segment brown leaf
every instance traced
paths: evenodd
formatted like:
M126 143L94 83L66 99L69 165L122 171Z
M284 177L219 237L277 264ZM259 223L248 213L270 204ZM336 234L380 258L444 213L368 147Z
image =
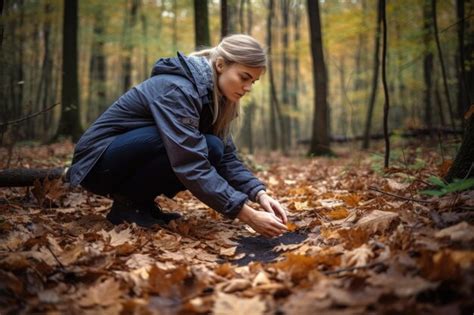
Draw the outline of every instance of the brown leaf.
M325 211L325 216L332 220L338 220L346 218L349 214L349 212L345 207L339 206L334 208L333 208L326 212Z
M275 268L279 269L288 273L291 277L292 281L297 283L306 278L307 278L308 274L313 270L317 263L317 258L313 257L309 257L301 255L295 255L290 253L286 255L286 259L284 261L278 262L274 264Z
M96 283L94 286L88 288L84 288L79 292L81 293L78 302L79 305L85 307L89 307L97 305L107 306L119 303L120 297L122 294L119 283L114 280L112 277L104 281Z
M102 230L97 233L101 235L102 235L104 239L104 240L108 241L111 246L118 246L128 242L131 244L133 243L132 238L131 240L132 234L130 228L128 228L118 232L117 232L113 229L107 232L108 231Z
M376 232L382 232L389 228L392 222L399 216L398 213L390 212L386 211L374 210L369 214L359 219L355 226L359 227L364 228L375 233Z
M397 273L383 273L381 274L376 274L368 278L367 282L373 285L385 288L396 294L397 296L402 297L416 296L417 294L429 289L434 289L439 285L436 283L430 282L418 276L411 277L407 277L401 274Z
M251 314L256 315L264 314L265 310L265 303L257 296L250 299L240 298L228 294L222 293L218 293L217 298L213 310L213 314L218 315L225 315L229 314L238 315L247 315Z
M439 231L435 234L435 237L440 238L447 237L454 241L466 241L464 242L472 241L474 238L474 226L471 225L464 221L456 225L443 229Z
M348 252L345 252L342 258L342 265L345 266L351 266L358 267L362 266L367 265L370 259L370 258L374 257L374 254L370 248L370 247L365 244Z

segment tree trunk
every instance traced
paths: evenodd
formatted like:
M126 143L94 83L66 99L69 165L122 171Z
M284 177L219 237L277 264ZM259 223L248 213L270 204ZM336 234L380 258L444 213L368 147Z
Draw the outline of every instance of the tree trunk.
M269 107L270 115L270 146L271 150L277 150L278 146L278 137L276 123L276 110L275 99L274 95L276 94L274 82L273 77L273 70L271 58L272 40L272 24L274 5L274 0L269 0L268 5L267 28L267 53L269 57L268 65L268 69L270 89L269 99L270 109Z
M177 53L176 52L178 49L178 27L177 23L178 9L178 5L177 0L173 0L173 7L172 9L174 14L173 15L173 28L172 33L173 31L172 41L173 53Z
M446 99L448 106L452 127L454 130L455 126L453 108L450 97L449 90L447 83L447 76L442 52L440 43L439 36L437 21L436 0L431 0L432 11L433 17L433 23L435 39L438 52L439 61L441 66L443 83L445 94Z
M208 0L194 0L194 14L195 36L195 49L198 50L202 49L204 47L206 48L211 46L210 39L209 29L208 14Z
M467 111L469 107L474 101L474 71L473 67L474 61L474 33L471 24L471 20L465 18L465 1L461 0L456 0L457 18L459 22L457 31L458 35L458 91L458 115L462 116ZM466 30L468 33L465 37Z
M369 147L370 136L373 114L376 98L378 86L378 79L380 63L379 56L380 45L381 23L381 10L380 8L381 4L381 0L377 0L377 12L375 37L374 50L374 54L373 56L374 60L373 69L372 88L368 108L365 126L364 133L364 138L362 146L363 149L368 149Z
M95 120L108 105L107 103L106 90L106 59L104 50L105 48L104 36L105 28L105 21L102 8L100 6L95 14L94 21L93 36L93 40L91 48L91 57L89 65L89 80L90 84L89 95L88 121L89 123Z
M136 24L137 18L137 13L140 4L140 0L131 0L130 14L124 19L129 21L129 23L124 23L124 35L124 52L125 56L122 65L123 85L122 90L124 93L130 89L132 85L132 58L134 43L132 34Z
M78 140L82 132L80 121L79 101L78 78L78 51L77 47L78 39L78 0L64 0L64 7L63 32L63 62L62 81L61 106L61 118L57 133L57 136L71 136L74 141Z
M461 146L451 167L445 179L450 182L455 178L462 179L469 177L474 177L474 171L473 167L474 163L474 105L471 105L470 110L468 111L465 123L465 130L463 140Z
M387 24L386 15L385 0L381 0L381 7L380 7L382 19L383 29L383 38L382 61L382 80L383 84L385 101L384 106L383 126L385 143L385 150L384 167L387 168L389 167L390 150L390 140L388 128L388 120L390 104L389 99L389 94L387 85L386 74L386 67L387 45Z
M220 15L221 13L221 39L228 35L228 17L227 0L221 0Z
M300 27L301 11L299 7L300 5L300 1L296 1L296 7L292 10L293 14L293 18L294 38L293 43L295 46L295 55L293 58L293 80L292 103L294 111L299 114L298 96L299 92L299 79L300 73L299 68L299 56L300 48L301 32ZM301 134L299 116L297 115L293 120L294 129L295 133L295 138L300 140Z
M312 133L309 155L314 155L331 154L329 138L329 123L327 97L327 72L324 58L319 6L319 1L308 0L307 5L309 18L310 32L311 48L313 64L313 82L315 94L314 97L314 113Z
M431 103L432 87L433 54L431 51L432 27L431 22L432 16L431 9L430 0L425 0L423 4L423 32L424 55L423 70L425 87L424 100L424 104L425 124L426 128L431 129L432 127L432 101Z
M282 130L282 140L284 143L284 148L291 148L291 141L292 137L291 133L291 122L289 113L290 109L289 90L288 86L289 84L289 59L288 55L289 39L289 17L290 5L289 0L282 0L281 4L282 6L281 10L282 12L283 27L282 34L283 54L282 59L282 76L281 80L282 84L282 124L284 128Z

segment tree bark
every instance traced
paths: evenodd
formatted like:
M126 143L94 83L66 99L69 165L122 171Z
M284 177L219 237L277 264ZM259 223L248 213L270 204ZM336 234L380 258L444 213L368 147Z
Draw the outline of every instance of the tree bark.
M127 17L124 19L129 21L129 23L124 23L124 53L125 55L122 64L123 85L122 90L124 93L130 89L132 85L132 57L134 45L133 38L132 34L136 24L137 20L137 14L140 4L140 0L131 0L130 14L127 14Z
M315 94L314 97L314 116L313 121L311 142L308 154L313 155L331 154L329 134L329 119L327 99L327 72L324 58L319 5L319 1L308 0L307 4L309 19L311 47L313 66L313 82Z
M73 141L77 141L82 133L82 128L80 123L78 73L78 14L78 0L64 0L64 7L63 30L63 62L62 81L61 106L61 118L57 133L57 137L62 136L72 137Z
M41 169L12 169L0 170L0 187L17 187L32 186L36 180L43 181L46 177L50 180L53 179L60 178L65 175L67 168L57 167L59 168Z
M473 67L474 61L474 32L472 29L472 19L465 19L465 1L461 0L456 0L457 18L459 22L457 31L458 37L458 106L458 114L461 116L468 110L470 105L474 103L474 71Z
M208 14L208 0L194 0L194 14L195 36L195 51L199 50L205 47L206 48L211 46L210 39L209 29Z
M267 53L269 57L268 64L268 73L270 88L269 99L270 109L269 107L270 115L270 150L278 150L278 138L276 122L277 119L276 114L276 108L275 101L277 101L273 95L276 95L274 82L273 77L273 69L271 57L272 45L272 22L274 10L274 0L269 0L268 5L267 28Z
M93 39L91 50L91 57L89 65L89 95L88 122L94 121L102 112L108 106L106 94L106 64L104 36L105 28L105 21L103 13L103 7L98 7L94 16Z
M469 177L474 177L474 120L474 105L471 105L470 110L467 112L465 124L465 130L463 140L461 146L451 167L448 173L445 178L449 182L456 178L463 179Z
M383 30L382 68L382 80L383 84L385 101L384 106L383 126L384 134L385 146L384 167L387 168L389 167L390 150L390 140L388 128L388 120L390 105L389 93L388 90L386 76L386 68L387 46L387 24L386 15L385 0L381 0L381 11Z
M299 83L300 69L299 62L300 42L301 38L300 21L301 17L300 2L299 0L296 3L296 7L292 10L293 14L293 25L294 31L293 36L293 43L295 46L295 55L293 58L293 80L292 103L294 111L299 114L298 96L299 92ZM299 118L298 114L293 120L294 129L295 133L295 138L300 140L301 134Z
M425 86L424 97L424 115L425 125L429 130L432 126L432 103L431 99L432 91L432 81L433 59L433 53L431 52L432 26L432 16L431 9L430 0L425 0L423 4L423 36L424 52L423 73Z
M434 34L438 53L439 60L442 72L442 76L445 95L448 106L452 128L456 128L455 127L453 108L450 97L449 90L447 83L447 76L443 56L440 43L439 36L437 21L436 0L431 0L433 19Z
M291 121L289 113L290 109L289 87L289 59L288 55L289 39L289 17L290 5L289 0L282 0L281 4L282 6L281 10L282 12L283 27L282 34L283 54L282 59L282 76L281 80L282 84L282 118L281 116L283 128L282 134L283 148L290 148L291 146L292 133L291 130Z
M221 39L228 35L228 17L227 0L221 0L221 6L220 10L221 18Z
M381 10L380 8L381 4L381 0L377 0L377 8L376 29L375 34L374 53L373 58L374 60L373 69L372 88L368 108L365 126L364 133L364 138L362 146L363 149L368 149L369 147L370 136L373 113L374 108L377 94L378 84L378 79L380 63L379 56L380 47L381 23Z

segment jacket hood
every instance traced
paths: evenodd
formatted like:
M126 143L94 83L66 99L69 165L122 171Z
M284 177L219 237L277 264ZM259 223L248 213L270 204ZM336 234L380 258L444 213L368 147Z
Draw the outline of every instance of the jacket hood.
M205 57L195 57L197 56L188 57L178 51L177 57L171 58L162 58L157 61L153 67L151 76L162 74L171 74L183 76L192 82L196 87L200 97L210 94L213 89L212 71L210 65Z

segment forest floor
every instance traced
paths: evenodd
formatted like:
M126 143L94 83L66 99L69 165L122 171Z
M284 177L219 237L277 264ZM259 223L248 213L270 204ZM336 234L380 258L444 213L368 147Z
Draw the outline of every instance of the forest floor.
M127 224L114 227L104 219L112 200L88 193L79 188L69 189L59 182L51 181L31 188L0 188L0 314L32 313L105 314L180 314L210 313L219 314L368 314L372 313L437 314L474 314L474 189L449 193L437 197L421 194L422 190L430 188L430 176L444 176L450 164L437 148L405 143L392 151L391 167L384 171L382 149L369 153L351 149L337 149L338 156L321 158L285 157L275 154L259 154L246 160L265 183L272 196L276 196L289 211L289 232L279 238L264 239L242 223L225 219L186 192L179 193L173 200L159 197L158 201L165 210L180 211L185 217L167 226L146 229ZM19 146L14 149L9 168L63 166L71 159L73 144L63 142L45 146ZM6 167L6 152L0 150L1 169Z

